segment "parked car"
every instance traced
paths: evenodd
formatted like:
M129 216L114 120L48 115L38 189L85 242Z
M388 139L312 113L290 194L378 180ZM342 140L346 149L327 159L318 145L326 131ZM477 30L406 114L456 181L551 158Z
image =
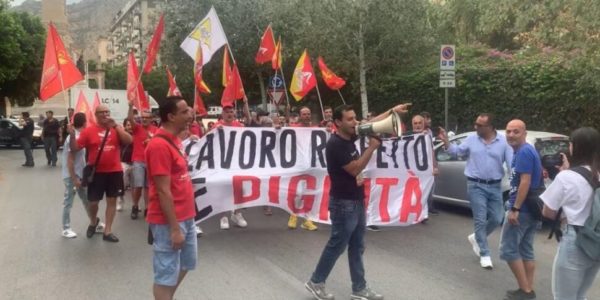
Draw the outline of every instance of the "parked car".
M4 145L5 147L9 148L15 145L19 146L20 144L21 127L18 120L14 119L0 119L0 145ZM42 128L35 124L34 123L34 128L32 144L33 148L43 144L41 136Z
M466 207L470 206L467 194L466 183L467 181L464 172L467 157L453 156L443 150L443 142L434 146L434 153L438 161L438 167L440 174L436 177L433 197L435 201L447 203ZM553 133L534 131L527 131L527 137L526 141L535 147L542 159L544 169L545 181L546 186L550 184L552 176L547 175L556 173L553 168L558 164L555 158L559 156L561 152L568 153L569 145L569 138L564 135ZM508 193L510 186L508 178L509 174L505 167L505 175L501 182L504 199L508 200ZM459 145L471 134L476 134L475 132L461 133L449 139L449 142ZM499 132L504 134L504 130Z

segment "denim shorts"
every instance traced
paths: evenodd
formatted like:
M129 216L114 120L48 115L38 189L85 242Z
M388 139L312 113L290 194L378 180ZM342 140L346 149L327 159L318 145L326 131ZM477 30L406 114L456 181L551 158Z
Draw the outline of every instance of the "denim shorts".
M169 224L149 224L154 238L153 247L154 256L153 257L154 283L159 285L168 286L176 286L180 271L187 271L195 269L197 261L197 239L195 229L194 218L179 223L180 228L184 236L185 240L183 247L178 250L173 250L171 243Z
M519 225L512 225L507 221L508 213L507 211L502 228L500 244L500 258L505 261L509 262L517 260L531 261L535 260L533 245L536 232L540 221L536 220L528 212L520 212L518 217Z
M141 162L133 162L133 165L131 169L131 186L137 188L148 188L148 185L146 173L146 164Z

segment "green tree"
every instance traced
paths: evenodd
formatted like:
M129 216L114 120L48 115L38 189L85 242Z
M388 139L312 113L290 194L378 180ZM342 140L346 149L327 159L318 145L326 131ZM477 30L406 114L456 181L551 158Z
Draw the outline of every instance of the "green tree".
M5 6L0 5L0 34L3 38L0 44L0 102L7 97L13 104L16 103L23 106L30 105L38 94L40 77L44 51L45 31L39 19L27 13L21 12L10 12L6 10Z

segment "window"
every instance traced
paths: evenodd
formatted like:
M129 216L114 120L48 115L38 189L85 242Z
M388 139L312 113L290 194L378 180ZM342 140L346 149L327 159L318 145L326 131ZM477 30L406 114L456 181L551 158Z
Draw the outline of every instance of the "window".
M451 154L445 151L443 146L442 146L437 149L436 150L436 158L438 162L449 161L462 161L466 160L467 156L455 155ZM459 145L464 142L467 136L464 136L450 141L450 143L455 145Z

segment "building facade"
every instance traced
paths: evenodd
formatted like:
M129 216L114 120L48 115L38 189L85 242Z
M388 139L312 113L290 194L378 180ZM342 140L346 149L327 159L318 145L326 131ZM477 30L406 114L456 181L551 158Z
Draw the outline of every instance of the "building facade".
M167 0L130 0L114 17L108 35L98 40L98 56L100 60L100 64L105 64L109 66L113 66L126 65L129 52L133 49L135 53L136 61L140 65L146 49L152 37L156 25L167 3ZM158 61L160 64L160 57Z

